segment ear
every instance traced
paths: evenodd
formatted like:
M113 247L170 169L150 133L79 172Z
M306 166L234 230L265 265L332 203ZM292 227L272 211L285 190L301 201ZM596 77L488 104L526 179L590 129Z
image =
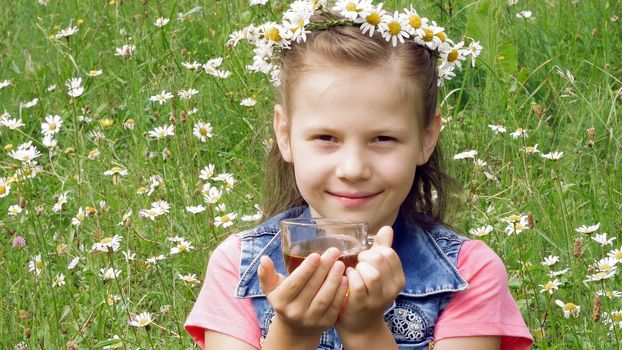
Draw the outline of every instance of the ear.
M274 105L274 115L273 126L275 133L277 144L279 148L281 155L286 162L291 163L292 161L291 149L289 139L289 121L284 111L284 108L279 104Z
M422 136L422 150L419 161L417 165L422 165L426 163L429 159L433 152L436 146L440 132L442 124L441 116L439 110L437 110L433 118L430 122L427 128L423 129L421 134Z

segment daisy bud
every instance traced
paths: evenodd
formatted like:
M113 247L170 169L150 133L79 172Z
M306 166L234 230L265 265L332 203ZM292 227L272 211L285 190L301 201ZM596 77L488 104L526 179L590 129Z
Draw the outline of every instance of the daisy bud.
M591 148L593 148L594 144L594 141L592 140L590 140L587 142L587 146Z
M171 113L169 119L169 120L171 124L175 124L177 120L175 116Z
M12 236L15 232L15 230L11 228L7 228L7 231L8 235Z
M78 350L78 347L75 341L72 340L72 341L67 342L66 347L67 350Z
M182 125L186 123L186 112L184 111L183 110L180 114L180 121Z
M32 333L32 332L30 328L26 328L24 331L24 337L27 339L31 337Z
M19 207L23 209L25 206L26 202L26 198L24 197L20 197L19 200Z
M254 195L249 193L250 194L246 194L245 198L250 201L253 201L255 199Z
M600 320L601 316L601 301L600 296L596 295L594 298L593 303L594 307L593 305L592 319L594 322L598 322Z
M61 326L59 330L60 333L63 334L67 334L68 332L68 331L67 327L63 326Z
M582 254L582 245L583 239L581 238L576 238L574 241L573 249L573 253L574 257L580 257Z
M595 128L590 128L588 129L587 130L587 134L590 139L593 139L595 137L596 133L596 132Z

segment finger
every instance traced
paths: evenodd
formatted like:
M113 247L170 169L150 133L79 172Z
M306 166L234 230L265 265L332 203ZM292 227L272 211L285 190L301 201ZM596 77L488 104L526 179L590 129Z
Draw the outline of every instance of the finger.
M383 256L385 260L388 264L394 278L398 278L403 279L404 277L403 267L400 259L397 253L391 248L384 246L377 246L375 250Z
M346 273L348 280L349 290L350 290L347 303L356 305L364 303L367 296L367 288L363 279L358 271L352 267L348 267Z
M260 259L260 264L258 268L258 275L261 289L264 291L264 294L268 295L280 284L282 276L276 272L274 264L271 259L267 256L262 256Z
M282 298L286 300L294 300L305 288L309 279L313 276L321 262L319 254L315 253L312 253L304 259L302 263L286 278L282 281L280 291Z
M340 255L340 251L336 248L332 247L322 254L319 266L317 266L315 270L308 280L303 290L301 290L298 296L301 300L307 300L309 304L310 304L316 294L326 279L329 273Z
M338 316L344 312L347 305L348 281L347 277L342 275L339 281L339 286L333 298L333 301L330 308L326 312L323 317L325 319L332 320L336 320Z
M378 301L383 300L383 291L382 278L379 272L375 267L370 264L366 262L361 262L357 264L356 269L359 273L366 287L367 293L368 298L374 301Z
M392 281L393 277L393 273L392 268L388 260L381 252L382 248L387 249L392 249L381 245L370 248L372 249L360 253L358 258L358 262L366 262L372 265L376 269L378 270L383 281Z
M343 274L345 270L345 265L340 261L336 261L332 266L324 282L314 296L312 301L309 306L309 309L311 316L316 315L320 316L325 314L329 310L332 305L337 292L340 287Z
M393 239L393 229L389 226L383 226L378 232L374 240L373 246L379 245L383 245L389 247L391 247Z

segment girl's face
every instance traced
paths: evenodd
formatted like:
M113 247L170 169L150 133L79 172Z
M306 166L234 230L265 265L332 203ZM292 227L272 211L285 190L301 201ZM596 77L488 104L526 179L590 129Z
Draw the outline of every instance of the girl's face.
M426 163L434 148L440 128L440 117L436 116L430 126L422 131L416 113L421 103L419 93L410 98L399 88L405 86L400 81L399 71L383 68L368 69L354 68L344 68L328 65L303 74L294 90L290 92L290 115L286 115L284 109L279 105L275 106L274 126L280 151L285 161L293 163L297 186L302 196L310 206L313 215L317 217L336 217L366 220L370 227L370 233L375 234L381 226L393 224L398 214L400 206L408 194L413 183L417 166Z

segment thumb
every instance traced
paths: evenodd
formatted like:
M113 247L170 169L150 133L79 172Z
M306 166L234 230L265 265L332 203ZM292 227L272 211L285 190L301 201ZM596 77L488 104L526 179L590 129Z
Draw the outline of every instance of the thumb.
M260 264L258 270L258 274L260 286L266 295L272 292L280 283L284 277L278 273L275 268L274 264L270 258L266 256L262 256L260 259Z
M378 232L374 240L373 246L381 245L385 246L390 247L392 246L393 236L393 229L389 226L383 226Z

